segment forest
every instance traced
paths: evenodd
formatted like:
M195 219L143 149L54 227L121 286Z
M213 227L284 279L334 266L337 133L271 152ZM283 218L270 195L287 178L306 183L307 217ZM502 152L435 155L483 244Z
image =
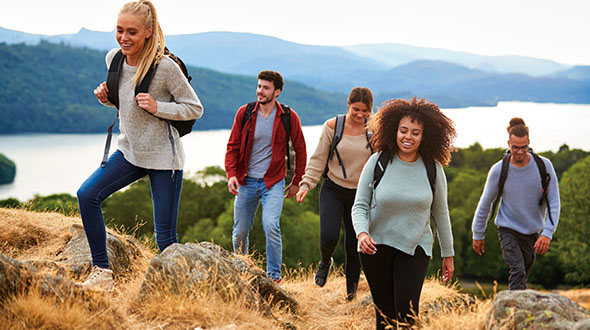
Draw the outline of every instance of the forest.
M561 205L561 212L557 229L548 252L538 257L529 282L548 290L563 285L583 287L590 285L590 258L588 240L590 233L590 152L563 146L556 152L539 152L553 162L559 181ZM452 153L452 162L445 168L448 184L448 200L455 244L455 275L462 279L507 282L508 271L502 259L497 235L492 221L487 227L485 241L486 251L483 256L476 255L472 248L471 222L485 182L489 168L503 156L504 149L484 149L477 143L467 148L459 149ZM178 222L178 237L180 242L212 241L231 251L231 236L233 221L233 195L228 193L225 172L220 167L210 167L184 178ZM292 269L316 265L319 260L319 243L318 186L308 194L304 203L297 203L294 198L285 200L281 221L283 240L283 264ZM154 248L152 206L148 179L142 179L105 200L102 205L107 225L118 228L137 237L148 237ZM53 210L67 214L77 215L78 209L76 197L66 194L38 196L26 202L10 199L0 200L0 207L19 207L41 211ZM251 250L262 260L265 252L265 241L260 219L260 208L250 238ZM441 264L440 249L435 244L428 274L436 273ZM336 264L344 263L344 251L340 243L334 257Z

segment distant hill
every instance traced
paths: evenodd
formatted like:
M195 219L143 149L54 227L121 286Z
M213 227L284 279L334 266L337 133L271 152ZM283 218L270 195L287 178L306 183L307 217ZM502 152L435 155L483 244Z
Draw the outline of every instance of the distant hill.
M379 98L388 95L399 97L418 95L432 100L442 107L461 107L477 105L483 106L494 105L499 101L517 101L540 102L569 103L590 103L590 75L583 76L584 70L575 71L577 76L585 80L580 81L569 79L567 72L574 75L570 70L563 74L549 77L533 77L522 74L493 74L478 70L474 70L458 65L440 61L416 61L387 71L373 77L365 83L380 91Z
M0 44L0 118L0 134L30 132L89 133L103 133L115 116L114 108L108 108L99 104L92 92L96 86L106 78L105 51L100 51L42 42L36 46ZM225 74L206 69L189 66L189 72L193 77L192 84L205 107L204 116L195 124L195 129L209 129L230 128L236 111L239 106L255 99L256 78L252 76L233 75ZM278 99L283 103L287 103L297 111L304 125L319 124L329 117L346 110L346 95L321 91L306 86L298 82L286 81L284 91Z
M550 60L534 58L522 56L490 56L471 54L466 52L452 51L444 49L412 46L392 43L386 43L384 44L369 44L349 46L343 48L353 53L382 62L394 67L421 60L442 61L461 65L471 69L475 69L481 71L500 74L507 73L521 73L533 76L542 76L569 69L571 66L561 64Z
M306 45L290 42L273 37L248 33L224 32L207 32L192 34L167 36L167 42L170 48L189 64L229 73L254 75L263 68L269 68L281 71L288 78L302 82L320 89L346 92L352 87L358 85L358 79L367 76L402 65L421 60L442 61L464 66L468 68L495 74L518 73L539 77L570 69L572 67L548 60L521 56L487 56L443 49L412 46L392 43L356 45L343 47L335 47ZM63 42L74 45L106 50L117 46L113 32L99 32L82 29L76 34L49 36L32 35L0 28L0 42L6 42L10 44L21 42L30 43L43 39L53 42Z
M208 69L195 69L212 82L222 81L221 85L193 85L200 95L207 96L209 89L217 90L227 78L218 72L239 74L230 78L232 86L240 86L244 89L232 89L228 96L220 97L221 92L216 92L207 105L221 114L239 100L251 98L250 81L246 77L254 77L261 69L271 69L279 71L290 81L281 100L291 104L298 110L307 103L310 95L327 102L338 99L340 106L325 105L309 113L309 118L302 118L305 122L314 123L335 109L344 107L345 96L354 86L367 86L374 92L377 104L391 98L425 97L445 108L490 105L496 105L498 101L521 101L571 103L590 103L590 66L571 67L551 61L518 56L484 56L439 49L392 44L335 47L303 45L268 36L245 33L223 32L210 32L193 34L167 36L167 46L189 65ZM84 29L75 34L52 36L37 36L0 28L0 40L12 44L20 41L34 46L41 40L48 40L53 43L98 49L102 52L117 46L113 32L97 32ZM218 128L227 119L205 118L199 124L207 128ZM289 98L293 95L301 95L297 91L299 87L311 93L293 100ZM331 93L340 93L335 98ZM298 86L294 81L305 84ZM310 104L318 104L314 99Z

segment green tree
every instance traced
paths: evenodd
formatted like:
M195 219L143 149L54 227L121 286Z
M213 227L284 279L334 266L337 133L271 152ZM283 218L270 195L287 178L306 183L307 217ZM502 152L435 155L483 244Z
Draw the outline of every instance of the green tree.
M43 212L48 211L52 211L61 213L67 215L78 214L78 203L77 198L68 194L64 193L62 194L53 194L48 196L44 196L34 195L34 198L30 200L26 203L26 207L30 210Z
M588 236L590 238L590 157L587 157L577 162L563 174L563 178L560 182L561 211L559 225L554 236L555 254L562 265L565 273L565 278L566 283L577 285L586 285L590 284L590 253ZM549 251L553 251L551 246Z

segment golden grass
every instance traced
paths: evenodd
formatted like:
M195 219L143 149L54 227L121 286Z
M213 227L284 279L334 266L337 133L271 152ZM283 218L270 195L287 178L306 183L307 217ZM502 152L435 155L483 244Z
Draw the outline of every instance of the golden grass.
M42 294L40 290L34 288L10 298L0 299L0 328L19 329L230 329L271 329L284 328L287 323L300 329L374 329L375 315L373 305L361 302L370 293L366 280L361 278L356 298L350 303L345 298L345 279L341 267L332 271L325 286L319 289L313 282L314 271L311 267L286 271L282 288L289 292L299 303L300 307L297 314L278 308L267 311L250 308L246 298L238 295L222 296L213 290L204 290L175 294L158 291L145 299L137 299L150 260L155 253L153 249L144 244L140 258L133 259L132 272L115 277L115 291L111 293L89 293L84 298L74 297L59 298ZM70 237L69 226L82 221L77 217L69 217L54 213L37 213L24 210L0 208L0 253L21 260L54 260ZM419 319L420 329L484 329L488 311L491 307L491 300L479 300L470 308L458 307L451 311L426 317L424 305L443 300L451 301L464 295L455 285L443 285L438 278L426 279L421 298L421 314ZM575 301L577 297L588 297L590 290L574 291L571 296L566 292L561 292ZM254 264L258 261L250 259Z

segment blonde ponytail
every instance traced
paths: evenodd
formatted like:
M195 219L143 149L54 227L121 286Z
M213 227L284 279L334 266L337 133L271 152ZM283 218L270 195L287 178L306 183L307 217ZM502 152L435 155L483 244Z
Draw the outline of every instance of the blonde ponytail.
M137 64L137 72L133 78L134 85L138 83L144 78L153 62L159 62L163 55L164 55L165 43L164 35L160 26L156 10L153 4L148 0L141 0L139 1L126 3L121 9L119 14L128 13L135 15L140 21L142 21L146 29L152 28L152 35L147 39Z

